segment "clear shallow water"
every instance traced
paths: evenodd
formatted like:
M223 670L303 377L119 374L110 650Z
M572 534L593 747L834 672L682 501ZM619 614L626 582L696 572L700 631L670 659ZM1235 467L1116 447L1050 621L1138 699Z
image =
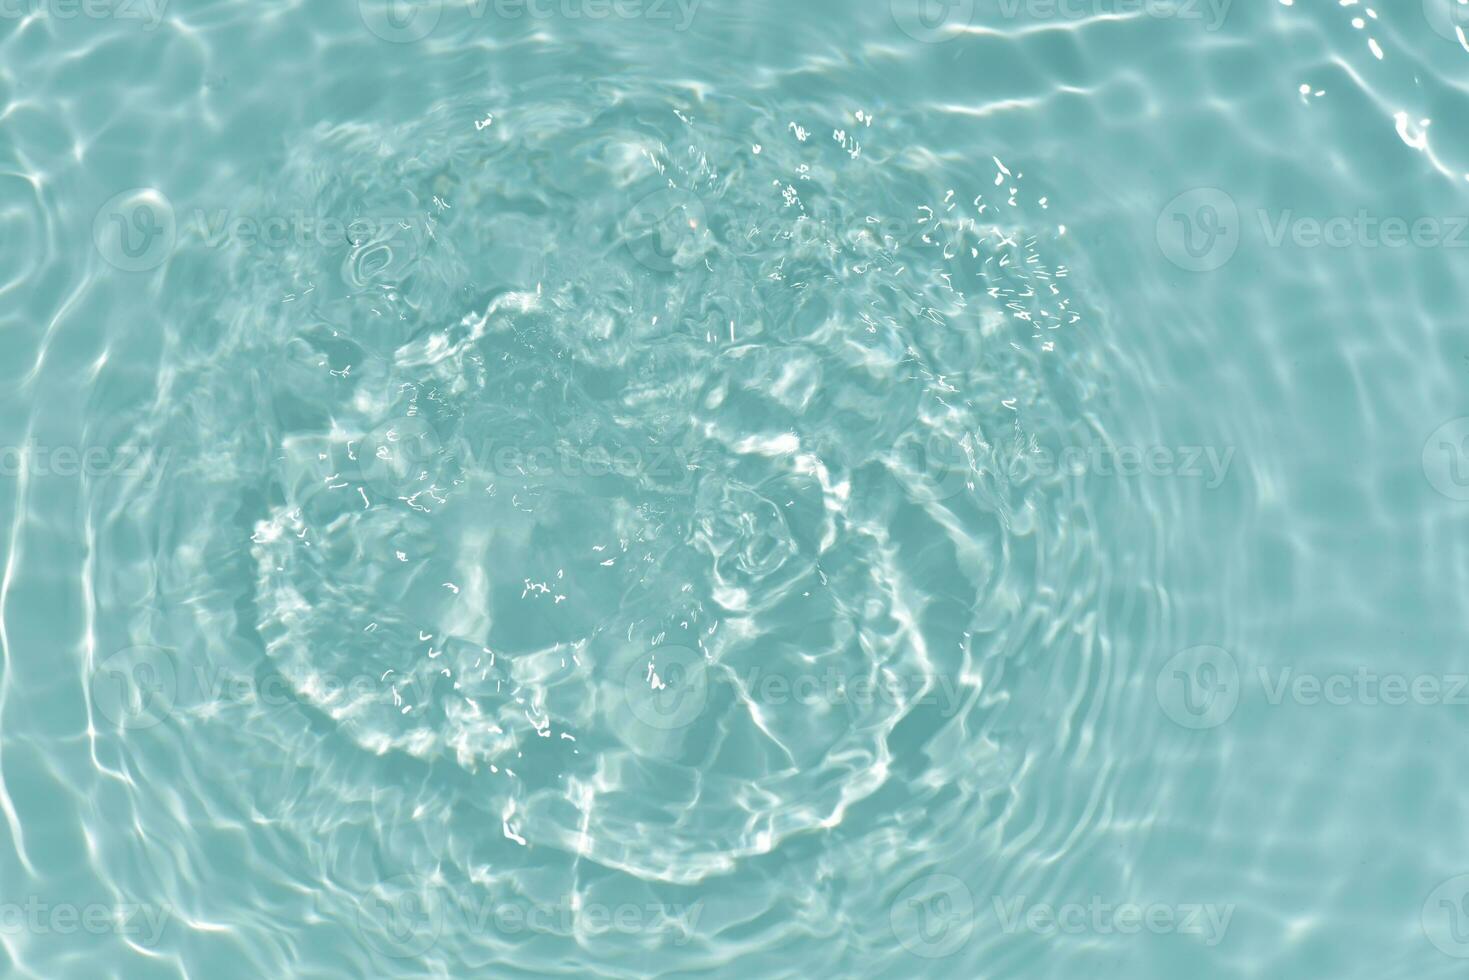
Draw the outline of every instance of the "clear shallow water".
M595 5L548 9L167 4L69 18L62 6L0 18L0 370L5 371L0 667L0 932L7 975L68 976L1459 976L1469 949L1453 751L1464 718L1466 402L1463 74L1469 54L1446 7L961 5L939 22L915 7L706 3L597 18Z

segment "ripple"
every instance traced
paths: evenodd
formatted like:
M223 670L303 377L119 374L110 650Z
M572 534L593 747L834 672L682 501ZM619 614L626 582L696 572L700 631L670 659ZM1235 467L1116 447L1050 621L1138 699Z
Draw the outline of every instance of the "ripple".
M333 217L348 231L224 252L181 234L172 266L178 275L227 258L219 290L172 314L203 327L166 340L163 397L136 430L182 456L174 477L135 516L187 506L201 518L176 531L173 588L203 588L190 626L147 617L134 628L162 647L193 635L195 668L244 686L241 697L187 702L167 720L203 740L236 739L235 753L285 753L303 775L244 787L231 803L316 857L322 876L361 901L393 874L414 876L383 903L417 892L472 900L496 866L525 889L548 849L676 896L797 851L815 835L861 849L904 827L926 829L888 854L886 877L906 880L933 846L987 849L994 860L1075 848L1101 828L1108 769L1084 775L1047 813L1026 812L1025 776L1036 751L1083 758L1114 668L1097 617L1151 582L1144 562L1120 585L1094 544L1109 505L1072 474L1017 466L1042 447L1098 436L1101 377L1086 342L1090 297L1074 283L1059 213L1020 168L993 158L979 187L909 139L910 121L809 105L766 105L609 84L554 86L440 104L410 126L328 128L294 152L251 211ZM463 962L514 954L473 928L437 940ZM344 834L368 840L382 871L356 865ZM743 943L733 922L699 940Z

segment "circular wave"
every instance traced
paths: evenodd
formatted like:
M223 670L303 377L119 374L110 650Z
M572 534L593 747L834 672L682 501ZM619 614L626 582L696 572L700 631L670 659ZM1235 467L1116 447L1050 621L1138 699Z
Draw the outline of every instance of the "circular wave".
M211 561L249 568L254 593L236 599L211 662L272 680L286 696L239 704L233 724L331 779L250 804L310 832L326 818L312 809L394 797L397 817L372 809L394 867L481 866L485 834L512 847L551 847L649 881L690 886L805 834L835 831L855 806L921 807L937 793L980 799L984 774L1020 765L1004 708L1036 640L1091 633L1102 572L1091 544L1095 520L1075 475L1026 465L1039 447L1098 437L1096 365L1075 341L1089 314L1065 264L1069 246L1045 196L1000 161L956 166L911 143L903 121L803 106L793 118L753 104L607 85L537 90L445 104L401 129L336 128L295 149L251 208L267 215L332 216L345 231L230 252L229 275L195 335L170 339L161 408L143 427L190 459L164 494L190 497L200 517L181 559L207 577ZM1059 710L1082 713L1100 668L1087 665ZM217 259L182 231L176 275ZM448 834L430 840L403 823L439 811Z

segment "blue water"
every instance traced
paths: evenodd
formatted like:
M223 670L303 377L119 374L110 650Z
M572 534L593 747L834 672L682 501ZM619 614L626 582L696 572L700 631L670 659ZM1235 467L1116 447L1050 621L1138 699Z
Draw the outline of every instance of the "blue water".
M1438 0L1376 8L1331 2L588 0L364 1L16 0L0 12L0 975L31 978L480 977L1461 977L1469 961L1469 797L1455 773L1469 705L1464 594L1469 583L1469 128L1469 6Z

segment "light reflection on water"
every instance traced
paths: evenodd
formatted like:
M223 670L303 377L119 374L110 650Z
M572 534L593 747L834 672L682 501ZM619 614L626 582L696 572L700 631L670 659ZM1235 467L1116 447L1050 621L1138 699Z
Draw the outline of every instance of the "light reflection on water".
M1459 677L1447 652L1462 643L1465 369L1452 229L1464 208L1451 11L1224 7L1060 10L1028 4L790 8L705 2L631 11L438 5L247 8L227 2L0 18L0 370L5 372L0 692L4 954L17 975L338 975L597 974L1449 976L1461 958L1463 878L1447 772ZM1394 246L1366 233L1358 215L1445 232Z

